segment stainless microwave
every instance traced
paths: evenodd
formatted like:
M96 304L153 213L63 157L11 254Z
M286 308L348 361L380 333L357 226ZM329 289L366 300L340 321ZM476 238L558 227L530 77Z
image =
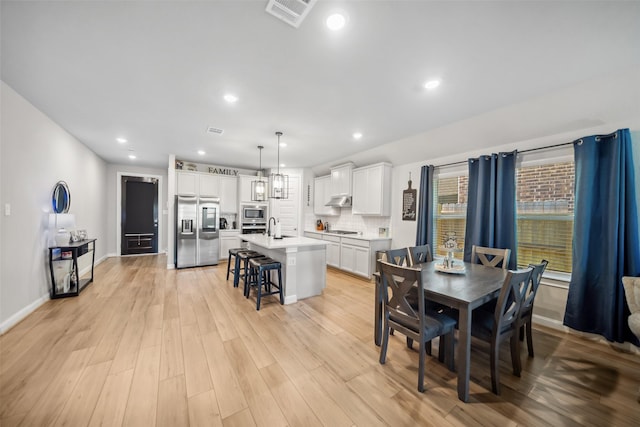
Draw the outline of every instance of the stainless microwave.
M242 211L242 224L253 223L267 223L267 205L242 205L241 209Z

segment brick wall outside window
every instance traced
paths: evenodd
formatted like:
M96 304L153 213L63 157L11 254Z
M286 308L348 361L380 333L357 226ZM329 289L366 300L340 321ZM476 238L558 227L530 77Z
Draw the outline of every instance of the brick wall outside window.
M518 264L523 267L530 263L538 263L543 259L550 261L549 270L571 273L571 254L574 200L574 162L558 163L518 168L516 172L518 252ZM441 255L446 255L439 247L453 231L457 237L459 248L464 248L464 236L466 221L466 209L468 186L468 176L440 178L435 181L435 207L434 252ZM460 259L463 255L459 253L455 256Z

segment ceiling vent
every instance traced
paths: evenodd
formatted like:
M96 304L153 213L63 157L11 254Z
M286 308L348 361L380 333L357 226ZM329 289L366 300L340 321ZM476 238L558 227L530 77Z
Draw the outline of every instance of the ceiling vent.
M222 135L224 131L221 129L213 127L208 127L207 129L207 133L212 134L218 135Z
M289 24L296 28L298 28L300 24L304 19L317 0L269 0L266 10L267 12Z

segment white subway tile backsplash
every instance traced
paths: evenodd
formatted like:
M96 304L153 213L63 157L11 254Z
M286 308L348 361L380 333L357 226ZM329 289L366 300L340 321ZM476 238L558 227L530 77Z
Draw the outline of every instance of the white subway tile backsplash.
M331 229L335 229L355 231L361 232L365 235L378 236L378 228L385 228L389 230L389 236L391 236L391 224L390 217L383 217L354 215L351 208L341 208L341 216L320 216L310 213L305 215L305 230L315 230L317 219L321 219L323 223L329 222Z

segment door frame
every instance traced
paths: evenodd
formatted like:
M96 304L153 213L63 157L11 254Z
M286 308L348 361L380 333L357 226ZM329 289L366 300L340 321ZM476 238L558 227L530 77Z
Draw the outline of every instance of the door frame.
M158 175L126 172L122 172L118 171L116 175L116 250L117 256L123 256L121 253L121 238L122 192L122 177L127 176L157 179L158 183L158 254L165 253L167 252L166 247L161 247L161 242L167 245L162 238L164 236L161 234L164 230L163 217L165 209L164 208L165 204L162 189L162 176Z

